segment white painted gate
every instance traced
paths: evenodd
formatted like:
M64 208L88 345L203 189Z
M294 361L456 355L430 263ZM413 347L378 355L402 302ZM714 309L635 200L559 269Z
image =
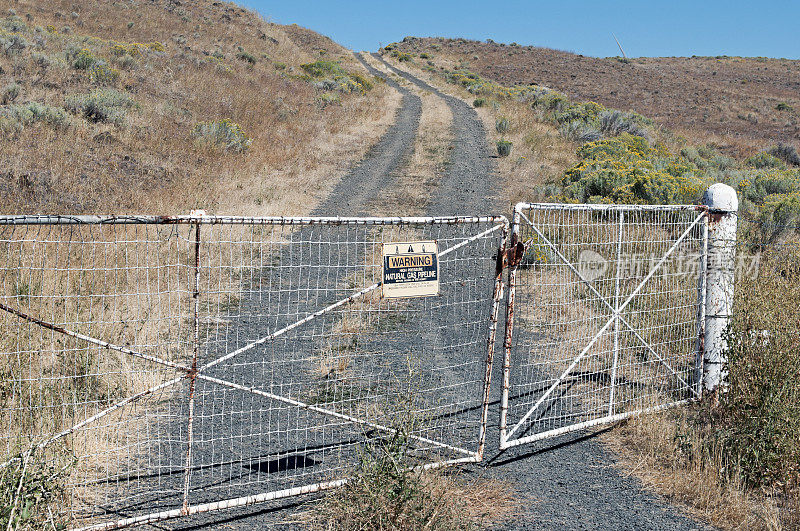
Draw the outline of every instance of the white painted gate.
M639 413L666 408L700 396L707 236L706 209L692 206L580 205L520 203L515 208L509 256L510 266L500 423L501 449L621 419Z

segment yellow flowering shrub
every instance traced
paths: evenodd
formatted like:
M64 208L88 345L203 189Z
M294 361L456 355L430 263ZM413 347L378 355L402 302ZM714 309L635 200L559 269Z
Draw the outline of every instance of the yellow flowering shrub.
M652 204L670 203L687 204L697 203L705 187L705 181L699 177L691 166L662 147L651 147L646 139L626 133L617 137L584 144L578 151L580 161L566 172L562 180L562 191L564 199L580 202L602 202Z

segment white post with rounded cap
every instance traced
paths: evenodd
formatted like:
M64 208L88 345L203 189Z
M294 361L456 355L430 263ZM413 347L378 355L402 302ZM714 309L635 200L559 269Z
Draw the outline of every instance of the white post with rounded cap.
M727 347L725 335L732 314L733 304L738 198L735 190L729 186L721 183L716 183L708 188L703 197L703 204L708 207L708 234L705 313L703 371L703 384L706 391L710 392L725 384L726 375L724 367L726 360L725 351Z

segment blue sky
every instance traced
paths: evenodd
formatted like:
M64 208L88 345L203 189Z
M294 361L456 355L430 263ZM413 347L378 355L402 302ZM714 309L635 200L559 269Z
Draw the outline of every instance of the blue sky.
M800 59L800 2L795 1L657 1L602 1L555 0L543 1L474 1L364 0L347 1L325 0L239 0L240 4L258 11L267 19L283 24L296 23L329 36L343 45L358 50L376 50L379 45L399 40L407 35L457 37L550 47L595 56L620 55L611 33L619 39L628 56L671 56L716 55L766 56Z

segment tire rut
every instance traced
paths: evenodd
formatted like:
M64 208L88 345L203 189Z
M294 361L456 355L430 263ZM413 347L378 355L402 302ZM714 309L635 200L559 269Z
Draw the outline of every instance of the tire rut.
M242 338L263 336L292 322L304 312L326 306L337 299L337 277L317 279L315 287L308 283L315 279L302 275L303 269L292 264L300 264L319 269L323 259L342 265L351 257L365 254L357 244L336 242L328 257L311 256L307 245L325 238L323 229L316 227L299 228L290 238L298 244L288 250L277 253L276 261L290 265L283 273L267 267L250 279L253 285L244 285L242 292L251 294L240 302L238 315L225 316L229 320L227 336L233 339L204 346L203 364L237 348ZM354 55L371 74L385 79L388 85L401 93L402 99L393 122L375 145L334 187L328 196L310 214L317 216L351 216L368 215L370 206L380 199L383 191L393 186L412 155L422 112L422 100L410 90L384 75L366 62L360 54ZM193 503L203 502L204 488L219 488L228 484L233 490L249 476L239 470L226 481L219 483L219 466L210 464L219 459L213 443L218 433L238 434L238 441L230 441L228 451L235 455L261 451L271 452L254 433L266 432L288 422L271 414L251 419L233 411L223 420L219 415L219 404L215 405L215 390L201 382L197 386L194 459L196 469L192 474ZM290 498L276 502L201 515L189 520L173 520L151 525L155 529L178 529L235 528L260 529L290 519L298 504L309 500ZM260 354L253 351L239 357L235 366L219 365L208 371L210 375L250 386L254 385L253 379L260 381L273 377L279 387L289 381L259 370ZM237 401L239 411L264 411L269 409L262 399L251 395L226 391L226 401ZM178 469L159 486L150 503L177 493L181 489L182 474ZM159 452L165 462L179 463L186 447L165 441ZM162 428L169 435L168 440L180 440L186 428L182 417ZM288 448L303 445L290 434L297 432L287 425L283 428L289 433L283 443ZM278 285L275 301L264 297L263 286ZM297 338L309 352L314 349L309 338ZM263 315L276 315L272 322L265 321Z
M384 75L365 61L359 52L354 57L373 75L385 79L388 85L402 94L402 100L394 121L378 142L372 147L361 161L344 177L340 180L329 195L312 211L310 215L327 216L348 216L367 215L370 202L378 198L380 192L392 186L399 172L407 163L413 151L413 147L419 124L422 110L421 100L409 90Z
M372 57L403 78L422 89L430 92L442 99L449 108L453 116L452 131L455 140L449 165L431 199L427 209L427 215L480 215L495 214L499 212L497 194L499 187L494 162L488 147L486 130L476 111L466 103L459 99L444 93L420 79L389 64L378 53L371 53Z

